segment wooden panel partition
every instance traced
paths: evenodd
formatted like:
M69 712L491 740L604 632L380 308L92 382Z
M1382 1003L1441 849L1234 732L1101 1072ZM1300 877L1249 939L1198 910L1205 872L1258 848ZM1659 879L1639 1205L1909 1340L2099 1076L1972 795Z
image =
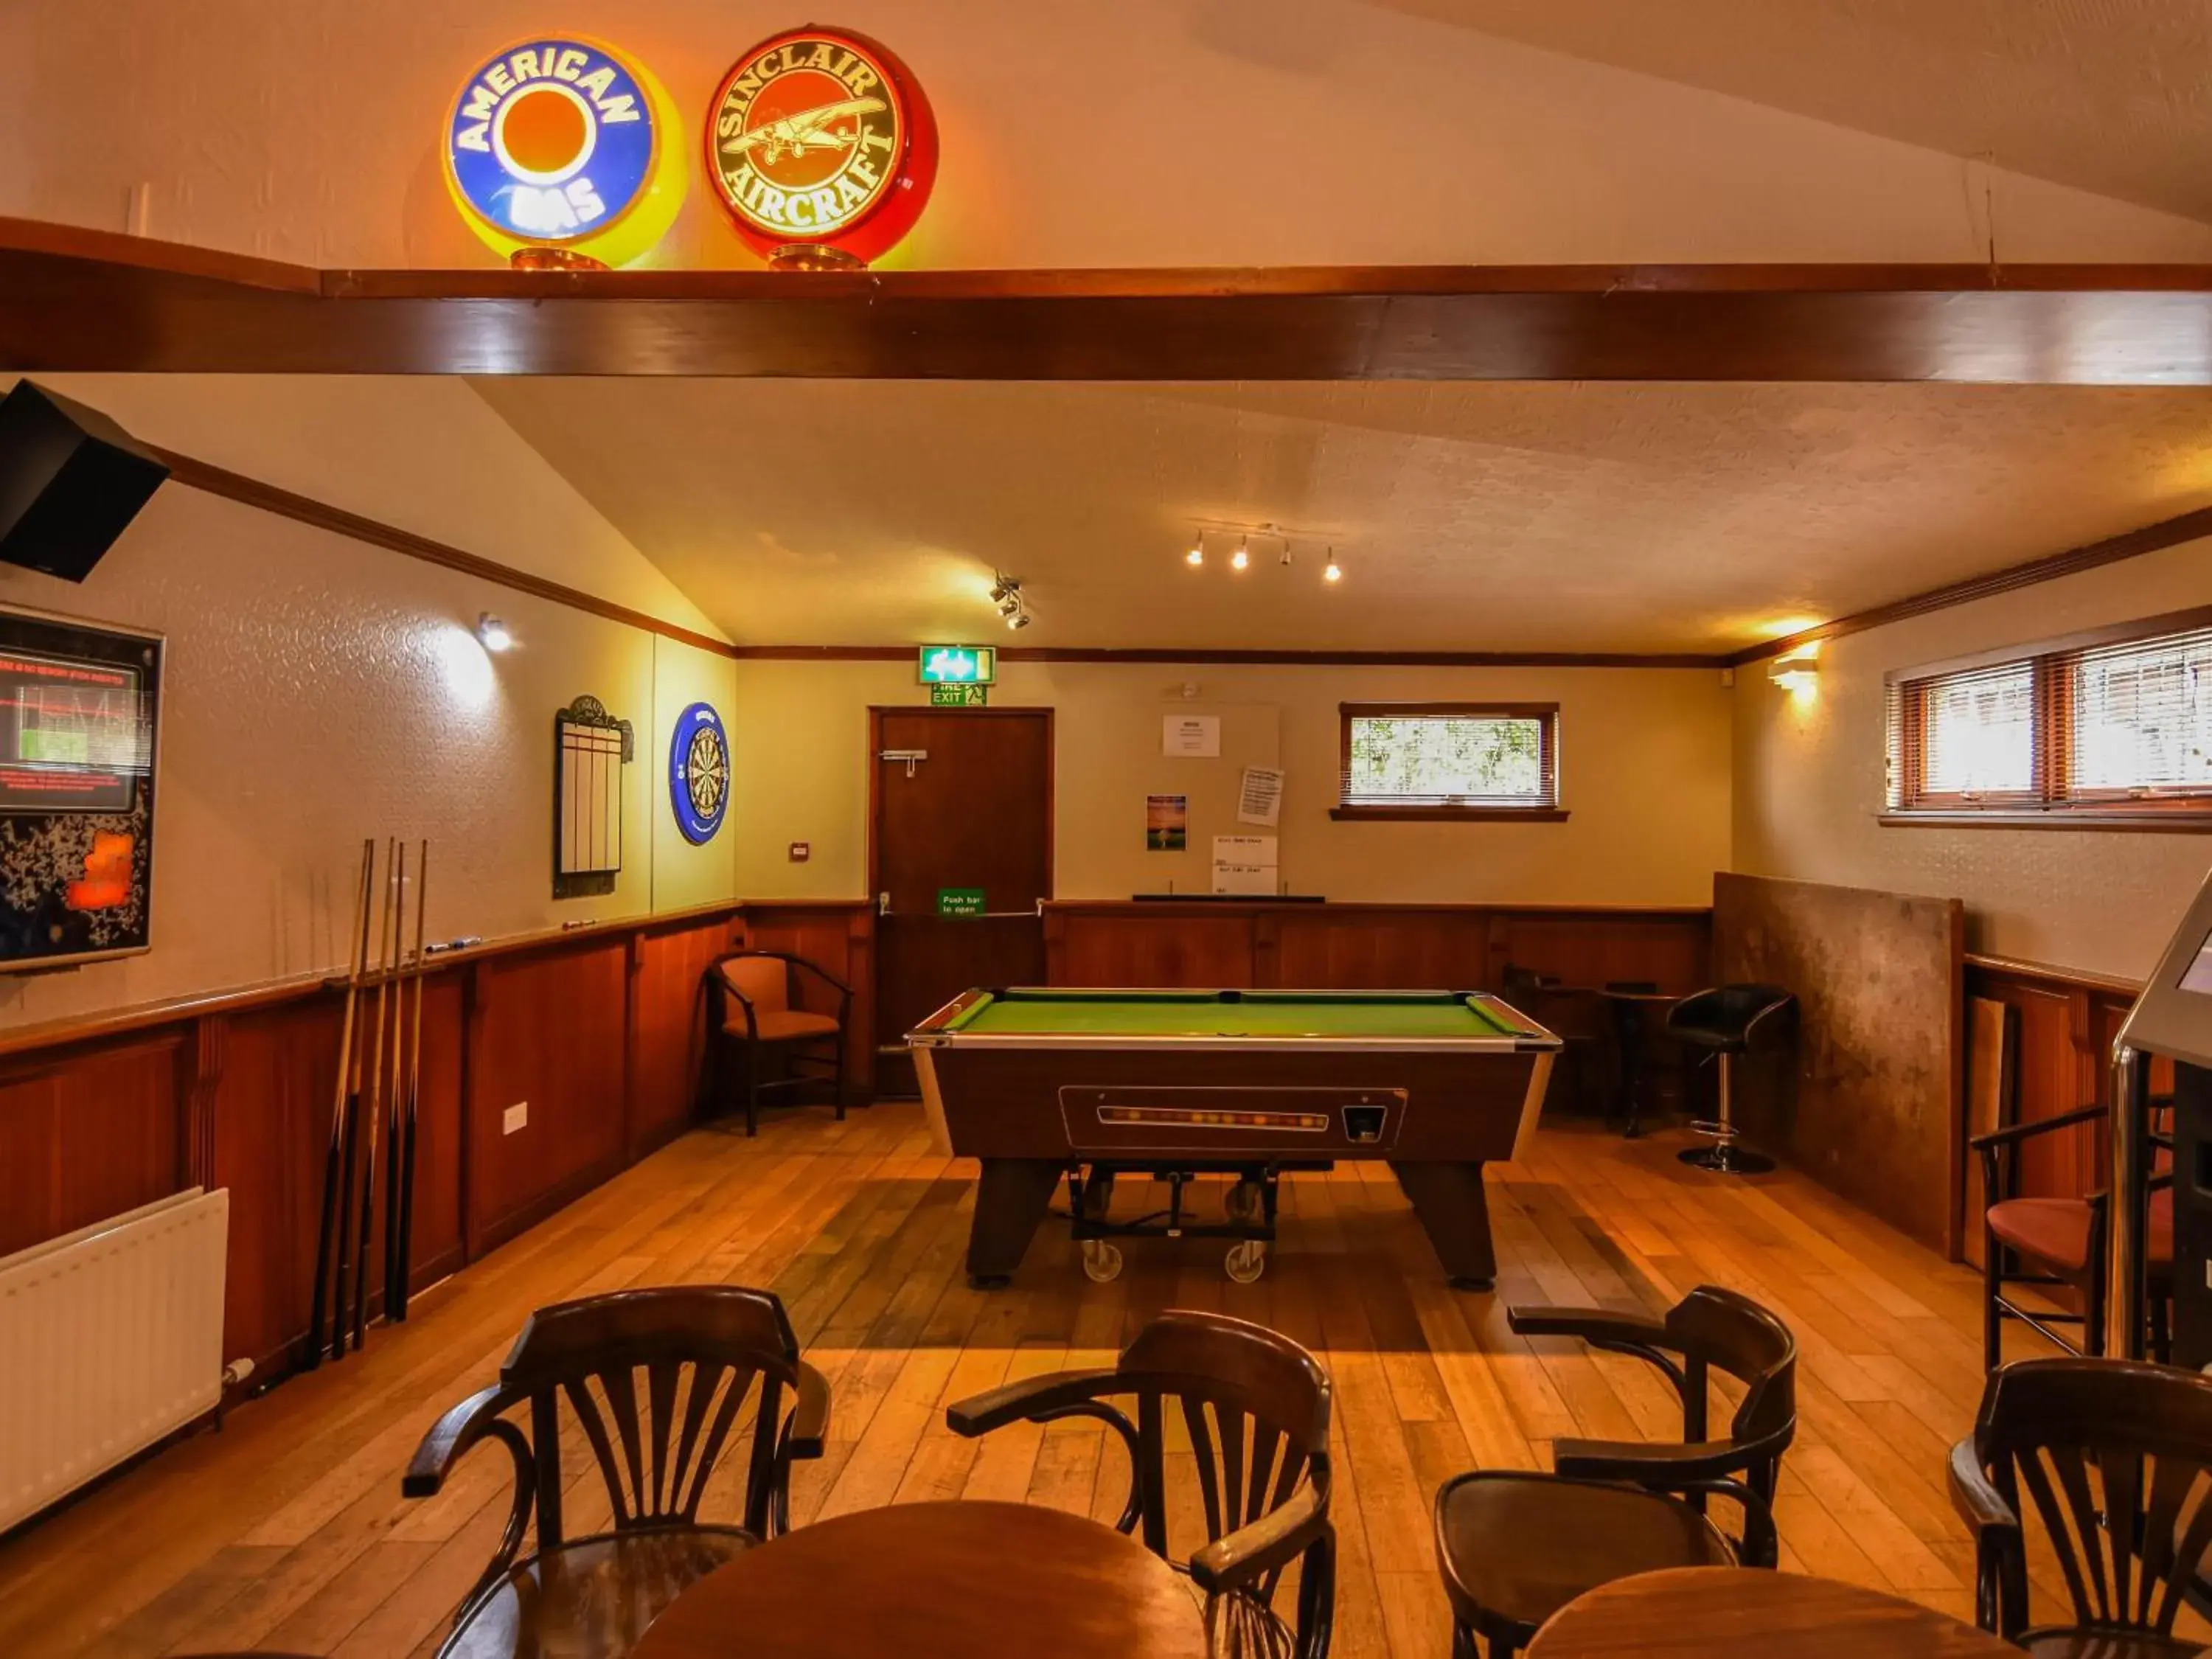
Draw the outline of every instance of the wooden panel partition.
M1963 908L1960 902L1725 873L1716 876L1713 940L1717 976L1725 982L1774 982L1793 992L1800 1003L1796 1071L1754 1063L1739 1068L1734 1115L1753 1143L1784 1157L1851 1201L1927 1244L1957 1254L1963 1156Z
M1044 911L1048 982L1073 986L1163 985L1237 988L1476 988L1498 987L1508 964L1550 975L1569 987L1594 987L1617 979L1653 980L1662 990L1686 993L1706 984L1711 913L1705 907L1654 908L1251 902L1048 902Z

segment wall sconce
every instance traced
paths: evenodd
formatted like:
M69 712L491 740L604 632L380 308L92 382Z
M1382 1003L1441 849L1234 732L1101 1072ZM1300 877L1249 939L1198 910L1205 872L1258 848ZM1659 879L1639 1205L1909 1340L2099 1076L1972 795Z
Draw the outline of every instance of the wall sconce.
M1794 697L1811 696L1818 690L1820 668L1816 655L1810 650L1777 659L1770 668L1770 678L1772 684Z
M504 653L514 645L514 638L507 624L498 617L487 612L481 614L477 630L477 638L487 651L495 653Z

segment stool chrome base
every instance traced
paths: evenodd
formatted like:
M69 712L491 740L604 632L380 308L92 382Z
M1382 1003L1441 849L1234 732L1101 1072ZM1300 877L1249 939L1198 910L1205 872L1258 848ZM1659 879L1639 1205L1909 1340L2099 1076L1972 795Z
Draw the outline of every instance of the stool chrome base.
M1680 1163L1718 1173L1738 1175L1759 1175L1771 1172L1777 1166L1772 1158L1745 1150L1732 1141L1721 1141L1711 1146L1686 1149L1678 1154Z

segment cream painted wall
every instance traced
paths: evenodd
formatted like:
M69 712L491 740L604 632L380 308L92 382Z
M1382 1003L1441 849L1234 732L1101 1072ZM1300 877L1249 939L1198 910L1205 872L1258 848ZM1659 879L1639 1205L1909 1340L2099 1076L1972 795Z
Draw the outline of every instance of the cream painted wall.
M944 166L932 211L895 262L929 267L1731 260L1981 260L1993 232L1999 259L2194 260L2212 258L2212 228L1709 92L1533 48L1358 0L1125 0L1116 6L1003 5L983 0L846 0L836 17L893 45L928 87L942 129ZM16 0L0 9L0 64L21 75L0 120L0 211L120 230L133 185L149 186L152 235L324 265L483 265L489 261L447 201L435 145L459 78L492 50L551 26L615 35L664 78L682 112L688 149L719 76L738 54L798 14L689 0L546 8L514 0L434 9L406 0ZM750 263L698 180L660 258L674 267Z
M2119 975L2145 975L2212 862L2212 837L2191 834L2033 830L1886 828L1875 823L1884 789L1883 681L1886 672L2204 604L2212 595L2212 540L2198 542L1829 642L1821 653L1818 694L1796 700L1771 686L1763 665L1741 674L1735 695L1735 867L1747 872L1960 898L1966 903L1969 950Z
M730 660L174 485L161 491L82 586L21 570L0 568L0 602L161 631L168 639L158 797L152 951L53 975L0 978L0 1026L51 1019L330 969L342 959L362 837L430 838L429 937L511 935L582 917L611 921L732 895L732 838L693 849L673 830L664 781L670 719L700 695L727 709L733 678ZM637 757L624 779L627 854L614 896L556 903L550 897L553 714L584 692L637 723ZM483 611L495 610L513 625L519 648L489 658L471 631Z
M139 439L544 577L711 637L725 637L711 621L463 380L453 377L37 374L37 382L107 414ZM0 391L17 377L0 374Z
M1277 755L1288 775L1279 852L1291 890L1340 900L1692 905L1710 902L1711 872L1729 866L1729 700L1711 671L1364 669L1018 664L1003 667L994 704L1055 708L1058 896L1122 899L1138 891L1206 890L1212 835L1237 832L1231 797L1237 769ZM737 884L747 896L852 897L866 891L867 707L922 702L911 666L890 663L802 664L749 661L738 664L732 711ZM1334 823L1340 702L1449 699L1557 700L1561 707L1565 824ZM1194 710L1227 714L1223 761L1166 760L1159 757L1161 714ZM1154 792L1191 794L1191 851L1179 856L1144 850L1145 795ZM795 839L811 842L811 862L789 864L785 849Z

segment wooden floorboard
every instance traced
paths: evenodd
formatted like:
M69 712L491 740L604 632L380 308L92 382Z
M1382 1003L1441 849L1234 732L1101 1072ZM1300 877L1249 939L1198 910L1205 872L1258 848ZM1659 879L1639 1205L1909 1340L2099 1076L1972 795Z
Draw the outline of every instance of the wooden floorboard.
M1525 1162L1491 1171L1500 1268L1497 1295L1452 1291L1387 1170L1357 1165L1286 1183L1278 1246L1258 1284L1227 1281L1218 1241L1126 1241L1126 1272L1106 1285L1086 1279L1063 1229L1043 1231L1010 1291L972 1291L962 1273L973 1170L932 1152L916 1107L882 1104L837 1124L823 1113L778 1117L754 1140L707 1130L687 1136L418 1300L408 1326L373 1332L367 1352L235 1408L224 1428L170 1449L0 1548L0 1651L23 1659L135 1659L253 1645L368 1659L428 1652L498 1537L506 1501L504 1459L484 1454L428 1503L399 1498L399 1469L438 1412L485 1382L531 1307L604 1289L681 1281L764 1285L777 1290L835 1399L828 1454L793 1479L796 1522L886 1503L957 1497L1018 1499L1113 1519L1127 1494L1127 1455L1099 1424L1082 1419L964 1442L944 1428L945 1403L1009 1379L1109 1359L1133 1329L1163 1306L1201 1306L1267 1322L1314 1347L1335 1381L1340 1659L1435 1659L1449 1650L1444 1607L1431 1558L1429 1502L1439 1481L1466 1467L1543 1467L1558 1437L1666 1435L1676 1427L1666 1388L1636 1362L1510 1333L1504 1303L1537 1300L1657 1310L1698 1282L1732 1285L1776 1306L1800 1335L1803 1425L1778 1500L1786 1565L1878 1586L1961 1615L1970 1611L1970 1553L1943 1492L1943 1449L1969 1426L1980 1384L1974 1273L1940 1259L1790 1172L1741 1183L1683 1168L1667 1133L1629 1143L1589 1128L1546 1129ZM1170 1479L1196 1480L1187 1444L1170 1456ZM1125 1182L1115 1209L1165 1199ZM732 1508L735 1481L717 1480L708 1507ZM579 1485L572 1522L604 1504Z

